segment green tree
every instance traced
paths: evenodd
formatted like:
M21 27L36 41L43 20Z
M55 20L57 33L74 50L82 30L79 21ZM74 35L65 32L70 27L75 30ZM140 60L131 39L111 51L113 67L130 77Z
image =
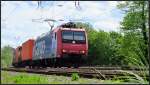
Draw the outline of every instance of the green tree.
M148 16L149 18L148 13L148 1L125 1L125 3L120 3L117 7L125 12L125 15L123 21L121 23L122 27L121 28L124 33L124 38L128 38L129 39L123 39L128 41L124 41L124 43L122 43L127 45L125 45L126 49L128 46L130 49L130 45L132 48L132 44L135 43L141 43L142 45L142 47L140 47L134 46L138 48L136 49L140 49L140 52L142 52L144 58L145 56L146 62L145 60L144 62L142 58L142 61L146 66L147 64L148 63L145 63L149 61L148 52ZM130 42L129 42L131 38L130 39L129 36L130 34L130 38L131 36L133 40ZM136 40L134 39L137 39L137 35L140 39ZM129 50L125 51L128 52L129 52ZM135 51L131 53L134 54L134 53ZM133 57L135 56L137 58L135 55L134 56L132 55ZM129 44L126 44L127 42ZM131 56L130 54L129 58ZM144 41L144 46L143 44ZM136 53L138 53L137 51ZM139 55L138 57L140 57Z
M111 63L114 65L122 65L126 64L125 59L125 55L124 57L122 53L121 52L121 51L123 40L123 35L120 33L115 32L111 31L113 32L109 32L111 39L111 46L112 52Z
M143 39L140 32L127 32L124 36L121 50L121 54L125 57L127 62L128 62L128 65L136 65L141 66L148 65L148 63L145 57L144 56L145 54L143 50L145 45L143 41Z
M1 50L1 66L3 67L7 67L11 66L13 57L13 48L8 45L9 46L4 46Z
M122 42L123 38L121 34L116 32L105 32L101 30L97 31L88 23L76 23L77 25L77 27L81 27L86 29L88 36L89 51L88 52L88 60L87 60L89 64L100 65L119 65L124 64L124 58L122 54L120 52Z

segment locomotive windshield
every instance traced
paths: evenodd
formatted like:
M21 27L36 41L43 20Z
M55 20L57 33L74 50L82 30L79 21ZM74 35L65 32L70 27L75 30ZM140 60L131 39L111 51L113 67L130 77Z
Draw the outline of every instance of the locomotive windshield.
M73 40L73 32L71 31L63 31L62 34L63 36L61 37L65 40Z
M74 40L85 40L85 36L84 32L74 32Z
M75 43L81 43L79 44L84 43L85 43L85 32L81 31L62 31L62 39L63 43L72 43L73 40L77 42Z

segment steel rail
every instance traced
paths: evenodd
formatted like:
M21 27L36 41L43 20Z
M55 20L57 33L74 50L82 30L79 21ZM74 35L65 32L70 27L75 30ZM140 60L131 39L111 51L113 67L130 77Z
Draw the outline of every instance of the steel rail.
M99 67L93 68L95 67L85 68L43 68L37 69L21 68L16 68L10 67L12 68L1 68L1 70L8 71L23 72L31 73L44 74L48 75L52 74L61 75L69 75L69 76L73 73L77 73L81 76L86 77L94 77L104 79L106 79L119 76L131 76L135 78L135 77L136 76L132 75L133 73L139 75L141 77L145 78L149 78L149 71L147 70L129 70L131 69L127 70L123 70L117 67L118 68L116 71L116 66L113 70L112 66L110 70L110 67L101 67L97 68ZM130 73L132 72L132 74L128 74ZM127 73L124 72L126 71ZM143 74L144 73L146 74ZM144 76L145 75L147 76Z

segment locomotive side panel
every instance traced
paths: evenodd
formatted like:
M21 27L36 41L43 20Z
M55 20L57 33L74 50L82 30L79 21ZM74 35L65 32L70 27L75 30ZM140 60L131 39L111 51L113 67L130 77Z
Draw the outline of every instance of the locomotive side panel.
M62 55L62 41L61 36L61 32L60 28L57 32L57 52L56 50L57 57L61 57Z
M52 35L53 36L52 39L52 49L51 47L52 51L51 49L52 53L52 56L56 57L57 47L57 32L53 32Z
M58 27L54 29L53 32L53 39L52 40L53 44L52 42L53 48L52 46L53 52L55 57L60 58L61 56L62 51L61 53L62 47L61 36L61 32L60 27Z
M26 42L22 44L22 61L31 60L32 60L32 56L34 43L34 40L30 40L26 41Z
M52 45L53 47L52 43L55 43L53 42L52 41L52 35L53 34L49 33L47 34L46 35L39 38L35 41L35 45L33 51L34 51L33 56L33 60L37 60L50 58L54 58L55 56L54 57L54 52L52 51L53 49Z

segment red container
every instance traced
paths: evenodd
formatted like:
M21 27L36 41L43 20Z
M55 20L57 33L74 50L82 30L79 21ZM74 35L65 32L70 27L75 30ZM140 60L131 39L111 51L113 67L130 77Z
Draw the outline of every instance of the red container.
M34 44L34 40L30 39L29 40L23 43L22 46L22 61L32 60L32 56Z
M19 62L19 58L21 61L21 57L22 47L20 46L18 46L15 51L15 56L14 63L15 63Z

